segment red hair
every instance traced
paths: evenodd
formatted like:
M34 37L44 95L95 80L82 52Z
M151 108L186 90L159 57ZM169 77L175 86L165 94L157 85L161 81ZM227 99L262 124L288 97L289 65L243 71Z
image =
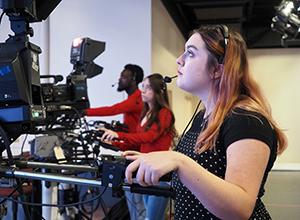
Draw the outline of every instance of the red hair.
M213 98L216 104L214 110L211 112L206 129L201 132L197 140L195 151L200 153L208 149L213 149L215 145L222 123L227 115L237 107L248 110L258 112L267 118L277 137L277 153L279 154L283 152L287 146L287 139L283 132L281 131L272 117L270 107L263 95L258 85L250 75L249 68L246 43L238 32L230 32L229 35L228 45L224 45L224 34L218 25L216 26L205 26L195 30L192 32L200 34L204 42L209 53L208 63L207 64L209 68L217 66L220 56L223 56L223 72L220 77L216 79L211 90L210 97Z
M150 116L145 125L145 131L149 130L153 123L157 123L159 129L161 129L160 125L159 114L160 110L164 108L168 109L171 115L171 122L168 128L163 132L166 133L171 132L171 134L175 137L177 134L175 127L175 118L169 104L169 99L167 91L167 86L162 75L158 73L154 73L146 77L149 81L150 86L154 93L154 103L153 108L150 112ZM144 106L141 114L140 121L146 116L147 112L149 112L150 108L148 104L144 102Z

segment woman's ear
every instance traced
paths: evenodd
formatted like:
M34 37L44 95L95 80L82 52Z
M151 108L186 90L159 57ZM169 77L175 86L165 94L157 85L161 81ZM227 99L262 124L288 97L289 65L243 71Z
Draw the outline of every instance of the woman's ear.
M222 75L224 69L224 65L222 64L217 64L214 68L213 66L212 72L212 76L211 74L212 79L219 79Z

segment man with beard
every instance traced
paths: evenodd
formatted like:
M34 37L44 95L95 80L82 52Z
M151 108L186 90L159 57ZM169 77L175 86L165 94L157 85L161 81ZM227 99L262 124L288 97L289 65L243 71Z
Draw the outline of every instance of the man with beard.
M133 64L126 64L124 68L120 75L117 91L119 92L124 91L128 94L128 98L121 102L115 104L111 106L108 106L93 108L86 109L86 116L110 116L120 114L124 114L124 119L123 123L128 126L128 132L135 132L140 119L141 112L143 107L143 103L141 97L141 92L138 88L138 83L142 82L144 74L143 70L140 66Z
M110 106L99 107L86 109L86 116L110 116L119 114L123 114L124 118L123 122L128 128L128 133L136 133L136 130L140 121L141 114L143 107L141 92L138 87L138 84L143 81L144 74L143 70L140 66L133 64L128 64L124 66L124 70L120 74L117 91L119 92L124 91L128 94L128 98L123 101ZM143 202L143 198L141 194L138 194L129 192L125 192L126 199L131 220L145 220L145 210ZM125 150L135 150L139 151L139 146L136 146L129 149L122 149Z

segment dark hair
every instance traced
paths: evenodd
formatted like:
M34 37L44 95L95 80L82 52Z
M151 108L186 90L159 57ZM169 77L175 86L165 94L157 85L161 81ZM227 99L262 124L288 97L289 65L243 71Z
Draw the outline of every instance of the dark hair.
M131 71L133 78L136 82L137 86L140 82L142 82L144 77L144 73L143 69L139 66L134 64L128 64L124 66L124 69Z
M163 132L167 133L171 131L174 136L176 136L176 130L174 125L175 121L175 118L173 113L171 109L170 110L169 100L167 92L167 86L162 75L158 73L154 73L146 77L149 81L150 86L154 93L154 103L153 108L150 113L150 116L145 125L146 130L150 129L153 123L157 123L159 131L160 130L159 111L163 108L165 108L169 110L172 116L171 124L170 124L169 128L165 131ZM141 114L141 120L143 119L149 110L149 106L146 102L145 104Z

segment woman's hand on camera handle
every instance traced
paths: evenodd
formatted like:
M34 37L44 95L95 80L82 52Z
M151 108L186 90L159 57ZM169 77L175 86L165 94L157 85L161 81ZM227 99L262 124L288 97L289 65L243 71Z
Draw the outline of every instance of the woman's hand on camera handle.
M158 152L153 152L145 154L138 154L134 155L126 156L126 159L134 161L128 165L125 174L128 183L132 184L132 173L137 171L136 179L139 184L143 186L158 185L159 183L159 179L164 175L170 172L178 169L179 165L182 160L181 160L184 155L177 152L171 151L156 151Z

